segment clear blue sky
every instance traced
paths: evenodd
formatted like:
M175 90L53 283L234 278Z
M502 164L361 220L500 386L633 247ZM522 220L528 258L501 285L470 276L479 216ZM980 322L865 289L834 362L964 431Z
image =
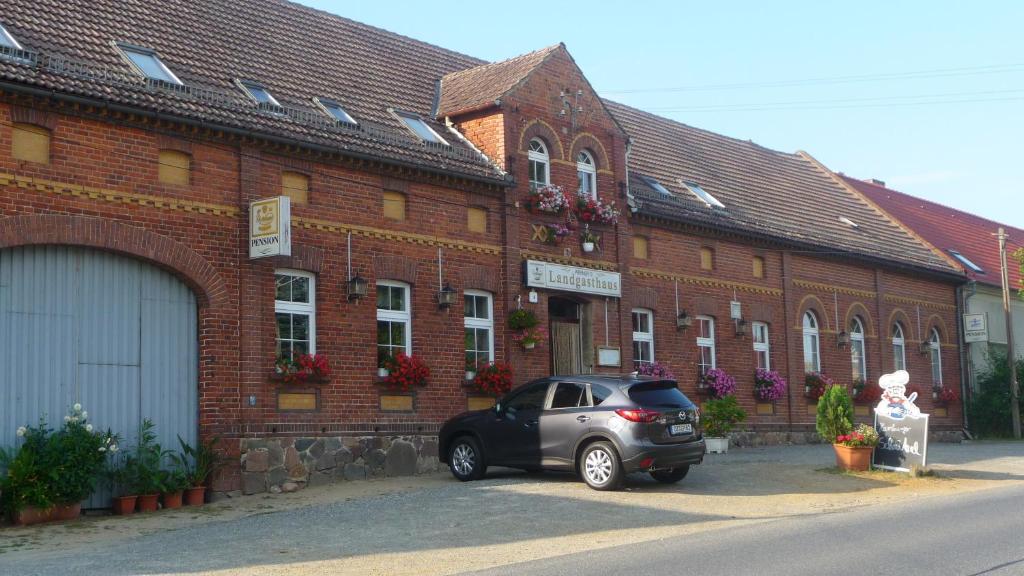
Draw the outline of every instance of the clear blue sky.
M815 2L561 2L523 3L303 0L305 4L484 59L500 60L563 41L596 89L604 96L699 127L785 151L805 150L833 169L857 177L882 179L895 189L1024 228L1024 190L1018 168L1024 159L1024 2L901 1L848 3Z

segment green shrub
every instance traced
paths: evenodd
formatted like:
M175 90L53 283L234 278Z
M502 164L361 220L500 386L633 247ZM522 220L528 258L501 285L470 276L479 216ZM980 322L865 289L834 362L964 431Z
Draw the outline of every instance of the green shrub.
M705 435L709 437L725 437L736 425L746 419L746 412L739 407L735 396L728 395L721 398L709 400L704 404L702 411L703 426Z
M1005 354L990 349L987 359L986 370L980 374L978 380L978 389L972 396L967 406L970 428L977 435L983 437L1012 437L1012 424L1010 404L1009 375L1009 368ZM1016 364L1018 383L1024 380L1024 360L1018 360Z
M852 429L853 413L852 401L846 389L840 385L830 385L817 403L816 428L819 435L826 442L835 443L839 436L849 434Z
M535 327L540 323L536 316L531 310L525 309L516 309L511 312L508 319L508 325L510 329L516 331L527 330Z

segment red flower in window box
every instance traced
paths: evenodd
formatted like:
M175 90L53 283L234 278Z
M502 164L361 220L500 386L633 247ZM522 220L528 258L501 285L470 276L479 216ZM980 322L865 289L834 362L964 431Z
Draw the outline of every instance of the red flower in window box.
M959 394L954 388L948 387L942 387L936 391L936 403L943 406L958 402L960 398Z
M391 388L400 388L403 392L415 387L423 387L428 384L430 376L430 370L420 357L415 355L407 355L402 351L393 357L385 360L385 367L389 372L388 376L384 379L384 383Z
M288 384L296 384L308 382L322 382L326 381L331 372L327 358L322 354L299 354L292 358L283 355L277 359L275 366L277 375Z
M479 392L497 397L506 393L511 389L513 382L512 368L510 364L503 362L494 362L481 367L471 382L471 387Z

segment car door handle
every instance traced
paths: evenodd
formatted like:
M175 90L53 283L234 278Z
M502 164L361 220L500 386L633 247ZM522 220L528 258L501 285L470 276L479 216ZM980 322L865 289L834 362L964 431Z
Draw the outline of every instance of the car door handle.
M535 420L531 420L524 423L524 427L529 428L534 426L538 424L539 422L538 420L534 419Z
M581 415L576 418L576 420L581 423L584 423L590 420L591 418L585 415Z

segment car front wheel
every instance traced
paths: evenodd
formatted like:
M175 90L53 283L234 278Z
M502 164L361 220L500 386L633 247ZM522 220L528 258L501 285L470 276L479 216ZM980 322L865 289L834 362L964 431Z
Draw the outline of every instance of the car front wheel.
M463 481L477 480L483 478L486 471L482 450L478 442L470 436L463 436L458 438L453 442L449 452L449 463L451 472L458 480Z
M586 447L581 457L580 462L581 473L584 480L590 487L596 490L614 490L620 486L623 478L622 466L614 446L608 442L596 442Z
M681 481L687 474L689 470L689 465L683 465L675 468L651 471L650 474L653 479L661 483L671 484Z

